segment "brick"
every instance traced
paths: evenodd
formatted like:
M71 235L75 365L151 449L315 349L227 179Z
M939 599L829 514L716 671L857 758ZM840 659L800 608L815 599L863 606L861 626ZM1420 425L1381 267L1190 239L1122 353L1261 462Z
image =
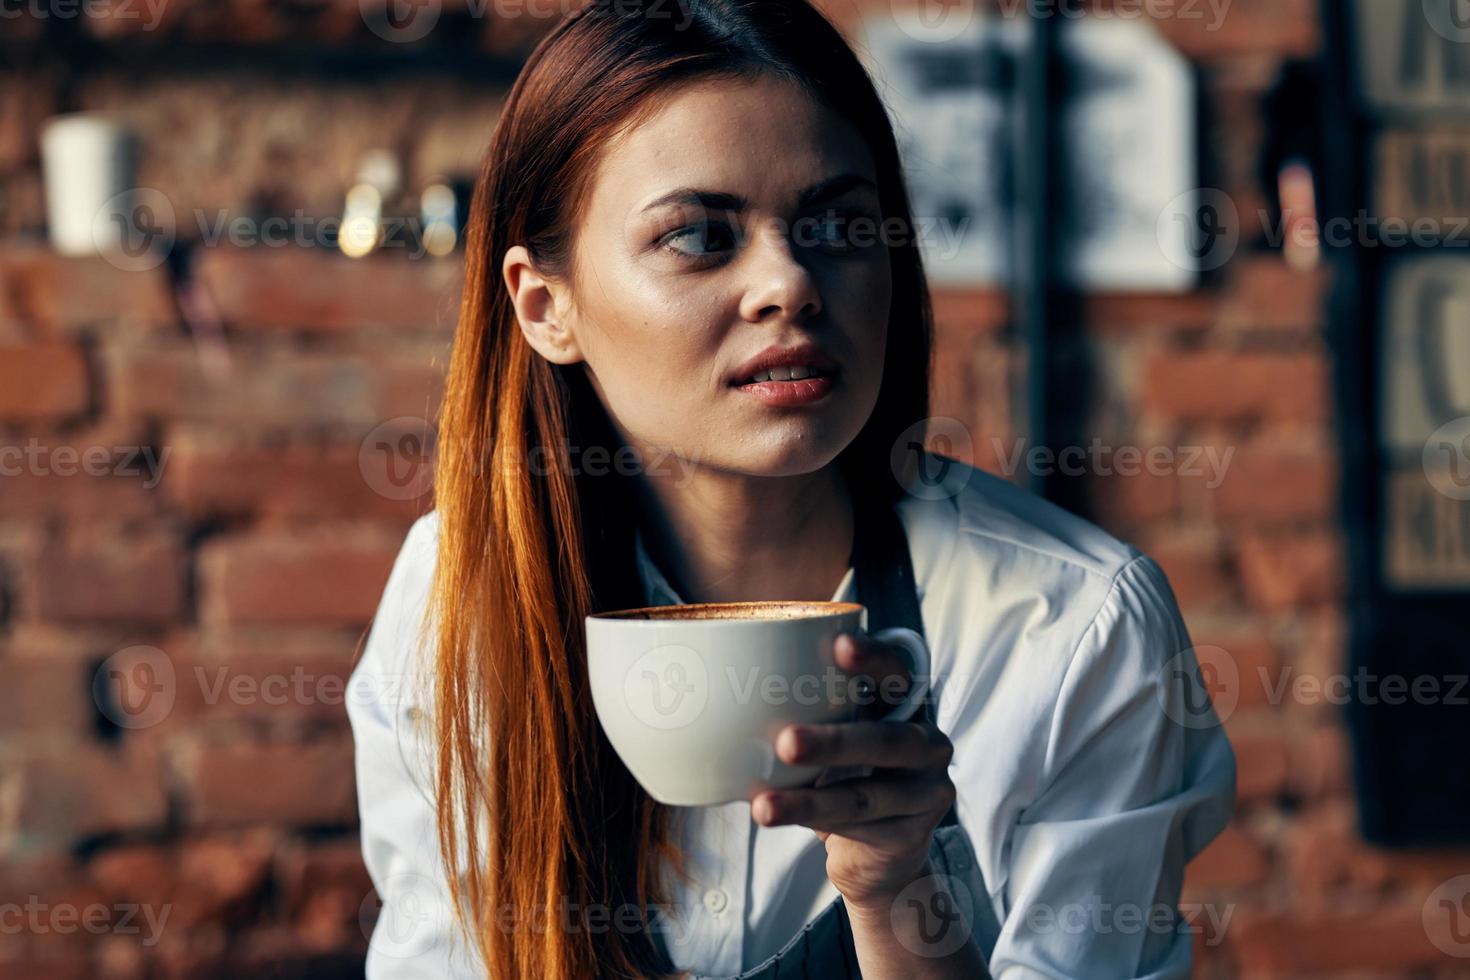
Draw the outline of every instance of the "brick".
M256 639L234 638L228 659L214 660L197 659L189 663L182 688L189 701L188 709L195 718L211 724L237 720L254 720L268 725L297 720L343 723L345 716L348 683L357 642L344 632L334 651L324 642L304 643L293 635L277 640L275 632Z
M1306 271L1290 268L1278 252L1267 255L1244 255L1229 265L1231 276L1230 286L1223 294L1218 321L1220 328L1235 332L1308 332L1320 329L1324 322L1327 287L1329 283L1328 266L1323 264L1312 270Z
M362 975L365 940L350 951L313 952L302 948L297 934L287 926L265 925L234 932L228 945L222 940L214 944L197 943L163 951L164 964L160 975L167 980L193 980L197 978L244 978L267 977L285 980L344 980Z
M92 923L117 921L106 907L106 895L91 882L78 862L70 855L53 850L34 854L20 854L10 861L0 862L0 893L6 905L19 905L7 909L5 940L0 945L0 974L8 980L14 976L62 977L73 976L69 954L87 958L102 938L81 928L83 914L89 916Z
M1470 868L1470 850L1379 848L1363 840L1358 832L1356 811L1349 799L1336 799L1300 812L1289 830L1286 854L1292 882L1300 896L1314 907L1327 907L1348 896L1371 897L1391 891L1428 895L1457 868Z
M1236 598L1236 590L1227 566L1225 550L1217 535L1207 528L1172 528L1167 531L1157 531L1147 536L1143 548L1163 568L1181 607L1189 609L1214 606L1230 602Z
M228 366L216 376L188 346L163 344L112 346L105 351L104 362L116 412L123 418L230 424L244 431L331 430L362 437L376 426L399 417L433 418L443 384L443 368L434 366L434 352L426 349L416 354L385 353L374 357L354 354L303 352L284 343L232 347Z
M1109 528L1127 527L1165 521L1177 514L1180 504L1180 477L1172 473L1149 472L1146 468L1124 475L1114 472L1104 475L1096 475L1089 480L1087 494L1094 518Z
M97 696L105 717L111 723L137 737L161 732L165 738L173 730L186 725L197 704L193 691L191 665L170 638L159 645L129 640L114 647L97 661L95 671Z
M86 360L80 348L60 343L39 343L30 345L0 348L0 420L54 422L83 414L88 408L90 395Z
M1254 420L1320 422L1328 416L1328 378L1326 358L1313 353L1279 354L1210 351L1157 351L1143 366L1141 401L1145 411L1184 422L1245 421Z
M451 334L457 318L462 266L459 260L411 259L399 254L379 253L355 261L329 249L216 247L203 250L198 271L226 322L236 329L295 330L329 332L370 329Z
M44 892L52 897L82 904L105 899L105 895L96 888L85 868L74 855L63 851L45 851L31 854L13 856L0 863L0 895L10 896ZM0 944L1 953L5 944Z
M1347 658L1345 625L1337 621L1337 607L1320 606L1312 609L1299 633L1293 639L1292 671L1285 706L1308 726L1336 726L1341 722L1341 712L1350 692L1356 685Z
M555 26L555 20L532 16L512 17L487 18L481 46L488 52L513 59L515 63L524 63L541 38ZM527 10L535 9L528 6Z
M131 623L56 623L37 620L15 619L8 627L0 644L0 655L17 659L31 658L48 661L63 669L66 665L81 664L85 670L92 670L99 656L104 656L126 645L139 642L139 630Z
M1238 706L1243 707L1269 707L1278 711L1288 708L1292 697L1291 681L1300 674L1284 665L1276 646L1269 641L1261 639L1247 639L1233 644L1228 648L1239 670L1241 680Z
M1352 791L1350 751L1345 731L1334 722L1314 728L1306 734L1293 739L1289 747L1291 762L1290 786L1294 795L1302 800L1316 800L1345 796Z
M1123 293L1093 293L1082 298L1081 321L1089 332L1106 334L1126 331L1157 330L1190 333L1203 331L1214 321L1217 301L1212 293L1200 290L1179 294Z
M3 519L14 519L36 527L47 519L66 518L68 522L106 521L121 524L157 513L157 483L170 464L169 447L151 445L147 433L127 426L107 422L63 435L32 435L0 447L0 491L4 496Z
M1223 18L1210 13L1214 5L1177 3L1157 6L1129 4L1130 9L1158 10L1163 14L1152 18L1162 35L1188 58L1204 61L1250 56L1308 57L1317 53L1321 45L1321 32L1316 0L1234 0L1230 4L1219 5Z
M0 520L12 519L32 524L66 518L82 521L111 520L134 520L156 514L158 497L144 485L142 479L93 477L81 472L68 475L39 474L24 470L16 474L0 477L5 495L4 512Z
M327 517L382 517L407 522L431 508L432 460L428 454L392 458L398 480L388 481L387 459L359 445L278 449L246 447L212 447L199 440L178 447L164 488L170 499L194 520L228 517L318 518Z
M1010 298L1004 291L992 289L965 289L942 285L931 290L931 298L936 337L968 338L999 333L1010 320Z
M208 621L223 623L314 623L330 625L360 625L369 622L375 610L393 560L401 544L401 538L371 529L357 532L349 528L337 533L276 534L232 537L209 542L199 554L204 613Z
M1266 877L1269 865L1265 849L1237 825L1231 824L1188 865L1186 872L1187 887L1194 889L1213 889L1242 888L1257 884Z
M1239 525L1329 521L1337 514L1338 470L1334 459L1324 451L1317 453L1252 444L1240 447L1233 457L1224 479L1213 491L1204 491L1216 517Z
M135 935L108 935L99 939L94 976L132 980L144 980L149 976L148 955ZM167 923L163 922L154 927L147 927L151 933L153 928L166 931Z
M1210 81L1201 94L1203 120L1207 121L1202 135L1206 159L1211 161L1209 184L1228 198L1233 215L1228 211L1221 217L1226 224L1234 220L1240 228L1240 240L1230 265L1220 271L1218 281L1221 304L1233 303L1232 293L1242 288L1239 268L1273 255L1257 255L1250 250L1271 248L1268 237L1279 234L1261 184L1260 165L1267 137L1261 111L1267 90L1276 83L1277 62L1267 58L1213 65Z
M1014 367L1014 359L1006 344L989 339L975 340L940 333L936 340L931 411L935 417L955 419L964 429L954 432L949 422L942 426L931 424L928 443L931 450L997 473L1003 471L1003 454L1011 453L1016 443L1008 404L1013 385L1010 373Z
M0 962L7 980L87 980L97 976L97 969L90 952L75 949L69 950L48 950L30 955L25 955L16 960Z
M90 671L81 663L56 662L49 658L26 656L0 657L0 668L5 672L5 683L0 685L0 735L35 734L64 738L85 736L90 733L96 710L93 700Z
M161 4L155 7L139 8L120 3L101 4L83 19L81 26L88 34L100 39L112 39L136 37L144 41L172 31L189 14L200 14L201 7L194 5ZM217 5L206 5L205 9L239 9L240 5L228 1Z
M976 432L974 415L978 394L979 382L977 377L975 345L966 338L952 336L936 337L931 382L931 411L938 416L958 419L967 431L972 455ZM948 454L956 458L966 454L966 446L952 446Z
M1335 536L1324 532L1308 532L1270 535L1256 532L1243 533L1238 544L1238 560L1242 586L1251 604L1266 610L1284 610L1340 598L1343 590L1343 559L1340 542Z
M130 902L164 904L172 902L177 888L178 864L175 849L156 843L130 843L101 850L91 857L87 867L92 879L110 902Z
M1273 700L1280 689L1282 670L1281 659L1274 644L1267 638L1252 630L1232 628L1222 630L1216 627L1196 628L1191 624L1192 639L1197 647L1208 646L1225 650L1235 671L1236 710L1279 706ZM1224 615L1234 615L1234 610L1227 606L1219 611Z
M255 905L262 900L270 878L276 843L270 834L255 833L231 838L209 838L184 843L180 849L180 889L177 900L183 926L193 922L216 922L235 924L251 921L255 916Z
M1239 909L1226 938L1240 965L1242 975L1265 978L1316 975L1340 975L1351 971L1360 976L1365 971L1395 971L1395 975L1405 975L1412 968L1442 964L1445 955L1432 945L1423 927L1420 901L1378 905L1369 910L1342 909L1313 914L1297 914L1288 909Z
M170 906L169 924L175 928L192 928L201 924L237 925L255 918L270 882L276 847L275 837L270 831L254 830L241 833L189 839L173 845L143 844L126 845L99 853L89 865L94 879L112 902Z
M277 872L282 907L306 945L315 950L351 947L363 938L362 909L374 890L364 866L359 842L355 838L321 844L299 844L281 854Z
M101 257L63 257L47 249L6 248L0 249L0 265L8 268L6 280L22 317L50 332L71 334L82 328L105 325L114 330L120 324L135 325L152 331L174 326L179 319L166 266L145 270L125 270Z
M22 321L19 313L15 308L12 298L4 292L0 290L0 347L9 347L20 346L28 342L32 335ZM4 281L0 281L2 287Z
M180 617L185 609L185 558L177 542L163 537L114 536L105 540L89 536L86 540L73 540L48 547L38 559L34 575L35 613L41 618L56 620L168 623Z
M167 815L167 802L157 760L147 753L56 741L39 745L9 748L0 769L0 792L15 804L0 813L0 851L40 849L71 845L95 835L158 829Z
M1237 798L1243 802L1273 798L1280 795L1287 785L1289 766L1286 737L1280 724L1256 711L1237 711L1226 720L1226 729L1237 759Z
M183 789L185 817L192 826L222 826L257 824L300 827L355 826L357 810L352 742L349 736L335 736L302 743L195 742L182 746L175 761Z
M39 154L36 135L44 119L56 113L56 72L44 70L29 64L25 71L11 70L0 74L0 171L11 172L36 164ZM27 22L33 32L40 23L32 17L19 22L14 18L7 18L6 34L9 40L33 39L34 35L24 29Z
M43 180L40 169L15 171L7 180L6 195L6 210L3 216L4 226L8 229L38 230L45 226L46 212Z
M1212 943L1202 930L1195 934L1193 941L1193 965L1191 973L1192 980L1232 980L1235 975L1234 965L1227 946L1219 942Z

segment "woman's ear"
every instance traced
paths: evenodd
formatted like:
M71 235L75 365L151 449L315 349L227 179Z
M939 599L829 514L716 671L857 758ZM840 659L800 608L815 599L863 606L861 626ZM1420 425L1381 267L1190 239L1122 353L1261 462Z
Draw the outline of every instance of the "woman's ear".
M569 323L570 299L563 284L546 279L535 268L528 250L523 245L514 245L507 251L503 265L503 276L521 331L533 348L549 361L558 364L573 364L585 360Z

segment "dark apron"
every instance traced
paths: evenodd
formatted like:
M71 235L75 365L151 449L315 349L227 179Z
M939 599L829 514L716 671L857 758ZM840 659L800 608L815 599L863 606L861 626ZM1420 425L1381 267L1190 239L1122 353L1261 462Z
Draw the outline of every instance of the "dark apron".
M902 625L924 635L910 552L902 522L892 505L878 503L861 496L855 503L857 509L852 562L855 572L857 600L866 607L868 633ZM848 914L840 894L767 960L744 972L725 979L694 973L695 980L773 980L803 978L815 980L849 980L861 978ZM961 886L953 890L960 907L955 913L967 924L988 960L1000 932L972 846L952 806L934 832L929 858L936 872L959 880ZM654 931L654 940L668 973L675 972L660 931ZM934 720L933 684L921 708L922 718Z

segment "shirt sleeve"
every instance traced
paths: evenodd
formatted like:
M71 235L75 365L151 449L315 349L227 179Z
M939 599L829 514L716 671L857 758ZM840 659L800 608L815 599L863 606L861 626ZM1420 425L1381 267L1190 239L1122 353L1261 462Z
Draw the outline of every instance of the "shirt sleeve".
M1001 929L990 960L991 973L1001 980L1038 977L1182 978L1190 976L1194 920L1181 917L1178 907L1185 866L1230 821L1235 793L1235 757L1202 684L1189 636L1164 573L1152 559L1139 555L1122 568L1066 668L1051 719L1039 794L1019 815L1011 834Z
M420 727L426 717L418 703L419 626L426 604L434 564L436 515L430 513L413 524L393 566L362 654L348 682L347 712L353 733L362 854L381 906L369 940L366 967L367 980L413 980L439 978L483 980L483 973L453 921L444 868L438 846L434 805L426 788L432 785L430 758Z

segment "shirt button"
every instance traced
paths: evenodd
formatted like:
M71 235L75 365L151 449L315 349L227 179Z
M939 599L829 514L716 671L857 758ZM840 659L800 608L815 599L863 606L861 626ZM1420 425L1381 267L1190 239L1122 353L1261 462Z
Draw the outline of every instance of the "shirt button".
M728 903L728 897L722 889L712 888L706 891L703 897L704 903L711 912L717 914L723 911L726 907Z

